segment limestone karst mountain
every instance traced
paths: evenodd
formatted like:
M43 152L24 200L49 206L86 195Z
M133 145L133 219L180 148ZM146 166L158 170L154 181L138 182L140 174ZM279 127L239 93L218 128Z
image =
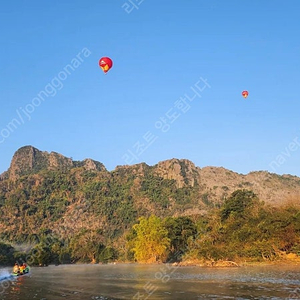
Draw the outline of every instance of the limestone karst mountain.
M235 191L239 189L251 190L265 203L275 206L293 198L299 201L300 197L300 178L289 175L280 176L263 171L256 171L245 175L236 173L221 167L198 167L192 162L186 159L172 159L159 162L152 167L144 163L132 165L117 166L114 171L108 171L102 163L89 159L81 161L75 161L55 152L48 153L37 149L31 146L25 146L16 151L12 159L9 169L0 176L0 238L9 239L18 237L19 240L27 240L44 230L50 230L58 235L63 237L80 233L85 228L92 230L100 230L107 239L121 235L136 222L140 216L148 216L152 213L160 217L175 216L195 216L204 215L212 209L220 207L227 198Z
M55 152L51 152L41 151L31 146L24 146L16 151L12 158L10 166L8 171L2 174L2 178L8 178L14 181L21 177L25 175L37 173L42 170L67 170L72 168L81 166L88 170L101 170L105 169L104 165L98 162L91 159L87 159L81 162L75 161L60 154Z
M141 181L147 174L157 178L173 181L177 189L188 188L197 190L202 203L220 203L231 193L235 190L240 189L251 189L258 195L261 200L276 205L288 198L300 196L300 178L292 175L279 175L263 171L254 171L246 175L233 172L222 167L214 167L210 166L201 168L194 165L194 163L186 159L178 159L174 158L169 160L159 162L153 166L149 166L144 163L128 166L117 166L114 171L108 172L103 164L91 159L86 159L82 161L75 161L58 153L41 151L31 146L24 146L16 151L12 159L9 169L0 176L2 180L8 180L16 181L23 176L37 174L44 170L69 172L73 169L77 168L81 168L86 171L105 172L109 178L121 174L126 177L135 177L135 183Z

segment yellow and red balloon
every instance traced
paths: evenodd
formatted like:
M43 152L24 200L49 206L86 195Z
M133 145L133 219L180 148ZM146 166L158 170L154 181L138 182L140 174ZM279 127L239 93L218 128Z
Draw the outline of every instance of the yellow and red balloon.
M242 96L245 98L247 98L249 94L249 92L245 90L245 91L242 92Z
M104 73L106 73L111 69L113 65L113 61L108 57L102 57L101 59L100 57L99 64L100 68L102 69Z

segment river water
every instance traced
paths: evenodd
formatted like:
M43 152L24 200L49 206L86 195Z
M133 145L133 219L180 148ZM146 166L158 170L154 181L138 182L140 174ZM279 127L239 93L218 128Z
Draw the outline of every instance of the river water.
M264 266L228 268L179 267L167 265L111 264L105 265L70 265L50 266L42 268L32 268L29 274L17 278L9 276L10 269L0 269L0 300L31 300L35 299L42 300L70 299L75 300L96 299L100 300L109 299L137 299L141 300L150 299L260 299L300 299L300 265L278 266Z

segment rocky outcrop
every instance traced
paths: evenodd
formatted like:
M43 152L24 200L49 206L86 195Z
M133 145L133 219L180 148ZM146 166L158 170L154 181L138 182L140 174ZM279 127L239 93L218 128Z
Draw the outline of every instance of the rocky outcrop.
M90 170L97 171L106 171L106 170L105 166L101 163L93 160L91 159L86 159L82 161L81 164L85 170L92 171Z
M196 209L202 209L203 207L219 205L233 192L238 189L248 189L256 193L261 200L274 205L280 204L287 199L300 199L300 178L295 176L287 175L282 176L264 171L256 171L245 175L234 172L221 167L216 167L210 166L201 168L197 167L194 163L186 159L172 159L158 162L156 165L152 166L142 163L133 165L117 166L114 171L108 172L102 163L90 159L86 159L82 161L75 161L60 154L55 152L48 153L37 149L31 146L25 146L16 151L12 159L10 167L7 171L0 175L1 182L7 179L15 181L22 176L30 174L36 174L43 170L62 170L66 171L75 168L81 168L85 171L105 172L107 177L119 178L124 183L133 178L134 180L133 190L138 191L146 178L160 178L174 181L176 188L193 190L194 203L201 205ZM189 208L194 211L194 207Z
M45 154L37 149L31 146L24 146L16 151L12 159L8 173L9 179L15 180L24 175L41 170L47 168L47 160Z
M49 154L46 152L42 152L42 153L44 156L46 163L46 169L54 170L61 169L69 169L73 167L74 166L73 162L71 158L68 158L58 153L54 152L52 152Z
M177 188L181 188L185 186L189 186L194 187L199 181L199 176L200 168L198 168L190 161L186 159L178 159L172 158L174 159L159 162L158 164L154 166L154 173L159 176L165 179L172 179L176 181Z
M86 159L81 162L74 161L70 158L64 156L56 152L49 153L45 151L41 151L31 146L24 146L16 151L13 157L8 171L3 173L0 177L3 180L8 178L14 181L21 177L25 175L37 173L42 170L68 170L75 167L82 167L86 170L104 171L106 169L102 163L95 161L91 159Z
M113 172L114 175L120 175L131 174L135 176L136 177L144 177L147 172L152 168L148 166L148 165L144 163L139 163L141 164L127 165L121 166L117 166Z

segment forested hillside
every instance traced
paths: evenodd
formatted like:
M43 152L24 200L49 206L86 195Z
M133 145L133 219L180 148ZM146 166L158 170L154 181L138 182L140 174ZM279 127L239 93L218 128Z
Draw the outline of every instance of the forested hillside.
M118 166L114 171L108 172L102 163L88 159L82 162L74 161L57 153L47 153L30 146L26 146L18 150L13 157L10 168L0 178L0 240L0 264L11 263L16 257L32 259L32 264L41 264L83 261L90 262L117 260L156 261L176 260L176 255L180 252L180 259L185 256L207 259L235 259L241 257L247 257L253 259L277 259L283 253L299 254L299 244L300 222L299 203L300 179L291 175L281 176L264 172L254 172L247 175L238 174L223 168L208 167L201 169L188 160L171 159L152 166L141 164L130 166ZM145 228L154 230L148 234L154 238L152 249L160 245L160 250L156 253L144 244L138 232L146 233ZM143 254L146 248L149 255Z

